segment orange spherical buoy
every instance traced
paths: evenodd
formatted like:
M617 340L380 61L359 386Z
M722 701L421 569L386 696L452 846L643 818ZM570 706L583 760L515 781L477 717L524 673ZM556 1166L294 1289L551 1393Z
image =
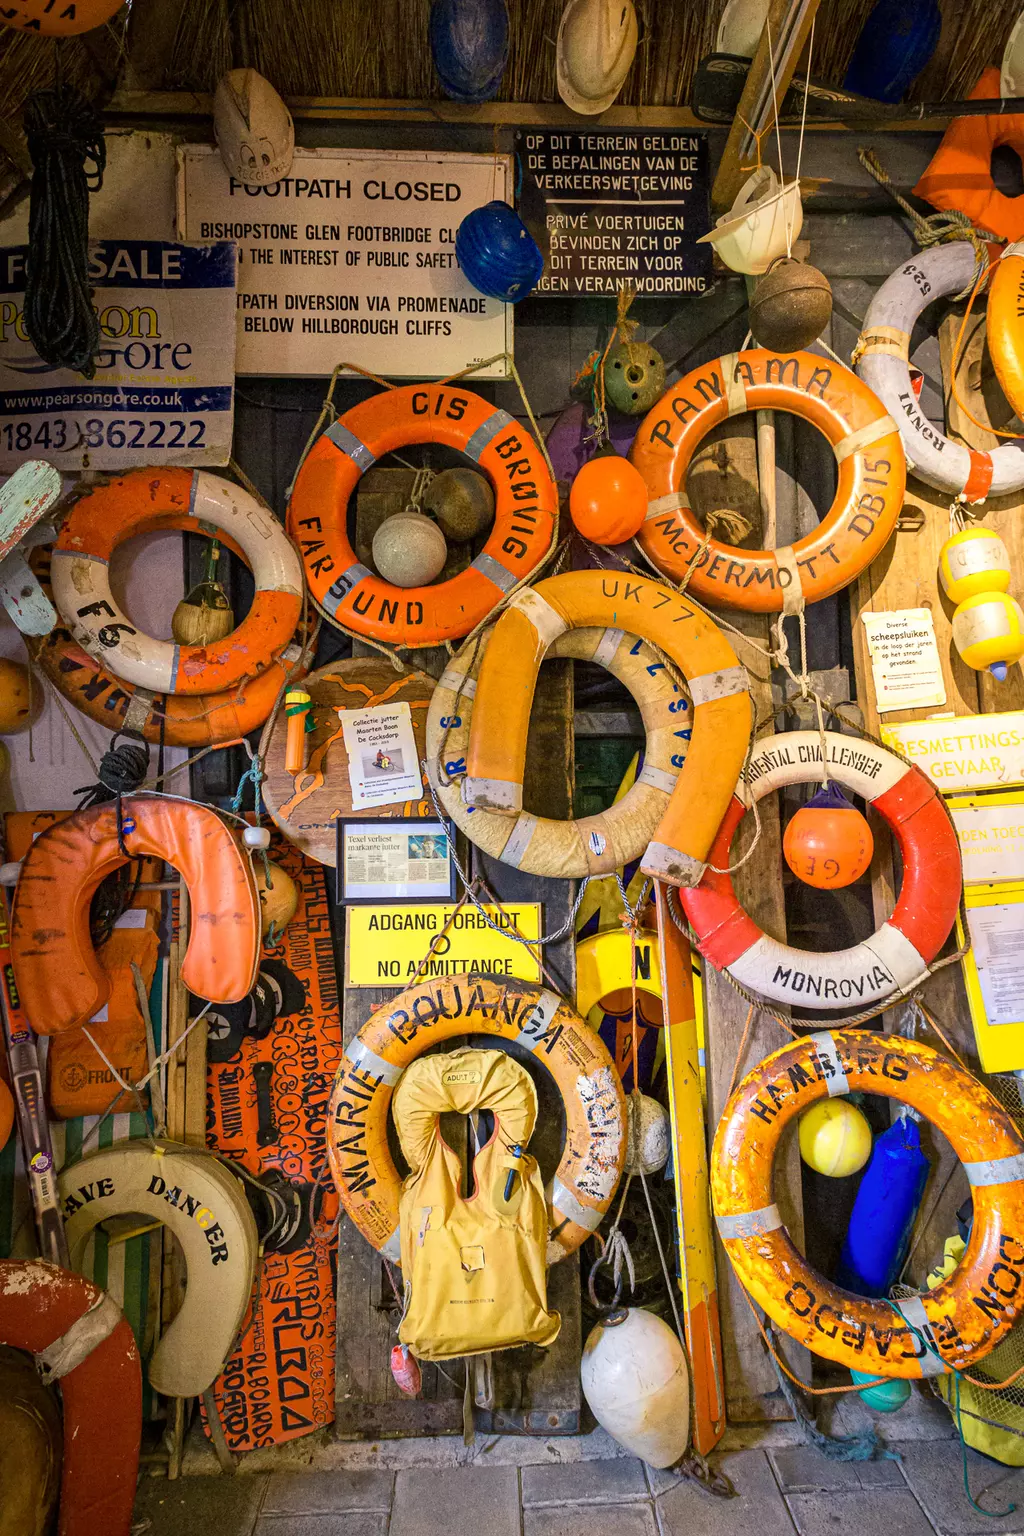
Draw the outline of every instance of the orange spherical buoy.
M790 820L783 839L783 852L789 867L803 882L820 889L836 889L849 885L863 874L870 864L873 852L873 837L867 820L850 802L837 786L831 783L816 794Z
M573 523L585 538L598 545L615 545L633 538L639 531L646 517L648 501L646 484L639 471L626 459L614 453L594 457L579 470L570 488L569 507Z
M0 735L14 734L28 727L37 713L41 700L39 687L32 678L28 668L19 662L0 657Z
M0 1151L5 1147L10 1136L14 1123L15 1111L13 1098L10 1090L5 1082L0 1078Z
M9 0L9 5L4 7L0 20L11 28L33 32L37 35L61 37L76 35L90 31L102 25L115 15L124 0L55 0Z

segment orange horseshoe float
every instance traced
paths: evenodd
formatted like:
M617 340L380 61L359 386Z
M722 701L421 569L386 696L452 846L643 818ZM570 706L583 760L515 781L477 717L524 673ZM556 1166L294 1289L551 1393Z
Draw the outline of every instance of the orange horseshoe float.
M1021 327L1024 320L1024 239L1004 248L996 262L988 299L987 314L987 343L1000 387L1019 418L1024 412L1024 346L1021 341Z
M78 645L69 630L60 624L42 638L25 637L37 665L64 699L103 728L150 742L188 748L233 745L264 724L269 717L284 683L300 677L301 646L292 644L271 665L236 689L202 695L157 694L112 675ZM51 596L49 550L34 552L31 565L46 595ZM220 542L237 553L229 539L222 537ZM181 518L173 526L185 532Z
M141 1366L131 1328L110 1296L87 1279L41 1260L26 1261L0 1260L0 1343L31 1352L53 1380L60 1380L64 1425L58 1536L130 1536L135 1495L141 1432L142 1396Z
M906 487L905 455L897 425L873 392L848 368L807 352L782 355L762 349L722 356L687 375L664 396L641 423L629 455L646 482L650 506L638 540L653 564L672 579L681 580L695 564L689 588L702 600L755 612L794 612L847 586L879 553L893 533ZM737 548L706 537L687 501L686 475L697 449L711 429L730 417L759 409L786 410L814 424L831 443L839 465L837 497L816 530L792 545L768 551Z
M918 1041L859 1030L834 1030L804 1036L768 1056L744 1078L727 1105L715 1136L711 1170L712 1194L719 1234L742 1286L785 1332L814 1352L858 1372L911 1379L966 1368L984 1357L1004 1338L1024 1308L1024 1141L1009 1114L978 1080L952 1060ZM859 1090L901 1100L925 1115L948 1138L971 1183L974 1213L970 1240L962 1262L947 1280L921 1296L890 1302L850 1294L812 1270L790 1240L773 1197L773 1162L784 1128L815 1101Z
M542 453L530 435L511 416L471 392L449 385L415 385L386 391L352 408L319 438L296 477L289 508L288 529L300 548L310 594L324 617L343 628L393 644L428 646L463 637L487 616L504 595L535 570L550 548L558 506L557 491ZM467 569L442 584L403 589L382 580L358 561L347 534L348 502L362 474L383 456L410 444L433 442L461 451L489 476L495 491L495 523L484 548Z
M595 569L552 577L516 594L494 628L479 672L462 791L465 804L512 817L520 816L529 720L539 667L552 643L568 630L594 627L627 631L656 645L683 672L693 703L692 738L676 783L641 865L644 874L684 887L699 883L708 853L729 804L746 757L751 719L747 674L720 629L684 596L655 581ZM449 762L444 768L451 777L460 767Z
M93 949L89 923L90 902L102 878L126 862L118 844L116 807L107 803L76 813L37 836L21 865L11 926L11 950L15 979L25 1013L37 1034L55 1034L87 1023L108 999L110 982ZM237 1002L247 996L255 983L260 953L260 900L250 858L217 812L204 805L157 796L136 796L122 800L124 841L131 855L163 858L180 871L188 886L191 915L189 942L181 970L182 981L195 995L217 1002Z
M569 1005L552 992L530 983L461 975L412 986L379 1008L345 1049L332 1094L327 1131L328 1158L343 1207L363 1236L388 1258L400 1263L399 1208L401 1181L387 1142L388 1110L394 1088L406 1067L429 1047L461 1035L487 1035L525 1048L551 1074L562 1098L566 1120L565 1149L548 1193L550 1228L549 1263L575 1251L599 1225L610 1204L622 1171L627 1145L627 1113L621 1083L603 1042Z

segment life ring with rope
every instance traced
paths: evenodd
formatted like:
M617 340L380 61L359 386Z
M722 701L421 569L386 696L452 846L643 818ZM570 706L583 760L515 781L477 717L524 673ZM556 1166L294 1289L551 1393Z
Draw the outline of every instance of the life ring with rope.
M155 693L196 696L225 691L268 669L291 643L303 608L302 566L279 521L243 488L207 471L162 468L136 470L83 494L73 506L60 531L51 555L51 583L56 606L75 641L119 678ZM149 637L124 614L114 599L109 580L110 559L119 545L142 533L179 528L228 536L241 551L254 576L255 594L249 613L225 638L202 645L182 645Z
M871 740L825 732L826 776L874 806L894 834L902 856L903 880L895 911L870 938L845 950L820 953L795 949L767 936L741 907L727 870L733 837L749 806L778 788L822 777L822 744L818 731L800 731L772 736L757 742L709 856L709 867L699 885L682 893L681 900L704 959L759 995L779 1003L828 1009L868 1007L894 995L908 993L920 983L955 923L963 880L958 838L937 789L926 776Z
M911 384L909 365L910 338L921 314L932 302L970 289L977 272L976 248L968 241L955 241L923 250L901 266L879 288L867 310L854 355L857 374L872 388L898 423L909 469L921 480L949 496L975 503L1024 488L1024 442L1006 442L989 451L976 450L945 435L923 412ZM1007 300L1007 288L1016 289L1015 270L1020 264L1010 261L1000 284L999 324L989 324L989 344L994 356L1002 345L1004 362L1010 355L1007 327L1019 324Z
M655 567L676 582L688 577L688 588L700 600L753 612L795 612L848 586L880 552L893 533L905 493L905 458L897 426L884 403L842 363L804 351L784 355L761 349L728 354L690 372L661 398L639 427L629 456L647 484L649 506L637 540ZM695 452L711 430L728 418L758 409L787 410L816 426L831 444L838 464L838 488L832 506L813 531L791 545L771 550L752 550L724 544L702 529L689 506L686 477Z
M353 407L321 435L302 464L292 489L287 525L300 550L310 593L321 614L339 627L390 644L420 647L462 638L484 620L504 596L536 569L551 547L558 507L557 490L542 452L529 433L508 414L477 395L453 385L423 384L387 390ZM361 476L383 456L416 443L436 443L462 452L488 476L495 490L495 521L483 549L466 569L442 583L405 589L381 579L358 561L347 532L348 504Z
M302 678L309 655L299 644L290 644L272 664L234 689L203 695L157 694L114 676L75 641L70 630L60 623L45 637L24 637L33 661L64 700L105 729L152 743L187 748L219 747L235 744L268 721L285 683ZM31 565L46 596L52 596L50 577L50 550L33 551ZM219 542L239 553L230 540L223 536ZM176 528L185 532L180 519Z
M85 1278L43 1260L0 1260L0 1343L32 1353L49 1378L60 1382L64 1427L58 1536L130 1536L137 1480L142 1422L142 1377L140 1360L131 1327L110 1295Z
M713 1206L720 1238L741 1284L779 1327L815 1353L858 1372L886 1377L917 1378L965 1368L980 1360L1005 1337L1024 1308L1024 1141L1011 1116L984 1086L962 1066L922 1042L866 1030L839 1029L804 1035L769 1055L744 1077L726 1106L714 1139L710 1169ZM921 1295L891 1301L852 1295L813 1270L789 1238L772 1194L773 1161L786 1126L817 1100L857 1091L883 1095L906 1103L930 1120L949 1140L972 1185L973 1219L967 1253L949 1278Z
M749 741L751 710L747 675L725 637L709 617L684 596L653 580L603 570L585 570L549 578L516 594L496 624L480 669L463 784L464 803L508 817L521 817L527 730L539 666L555 640L568 631L594 627L625 630L657 646L683 673L694 706L692 736L674 788L641 863L643 874L679 885L696 884L743 765Z
M570 1005L548 989L520 980L497 980L488 976L455 976L413 985L381 1006L347 1046L335 1081L327 1119L327 1155L343 1207L362 1235L388 1258L400 1263L399 1204L402 1183L387 1143L388 1107L404 1070L429 1047L461 1035L487 1035L494 1043L520 1046L550 1073L561 1097L567 1127L562 1156L547 1194L550 1226L549 1264L576 1250L600 1224L612 1201L627 1152L627 1108L621 1084L605 1045Z
M198 996L222 1003L238 1002L250 992L257 978L261 943L261 908L251 858L222 817L211 807L170 797L136 795L120 800L121 830L128 856L119 847L117 805L103 804L75 812L36 837L22 862L15 894L10 943L15 980L25 1014L37 1034L54 1034L86 1024L107 1001L111 985L91 942L89 915L92 898L101 881L131 857L147 856L166 860L180 872L188 886L191 925L181 972L182 984Z
M553 820L522 811L515 821L506 816L464 805L458 777L465 772L479 668L496 631L492 630L467 643L449 664L433 692L426 725L426 759L429 779L446 813L478 848L527 873L560 878L578 878L611 872L638 857L648 845L664 813L682 765L692 732L692 706L673 679L662 655L648 643L618 629L569 630L554 641L547 657L572 657L602 665L630 691L640 707L646 738L644 764L629 792L605 811L577 820Z

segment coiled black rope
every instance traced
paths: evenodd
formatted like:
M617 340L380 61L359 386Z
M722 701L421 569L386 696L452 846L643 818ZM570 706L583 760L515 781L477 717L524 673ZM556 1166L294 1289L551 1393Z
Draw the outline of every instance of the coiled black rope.
M116 736L100 760L98 782L75 790L81 809L116 801L117 840L120 852L131 863L121 866L101 882L93 898L90 917L93 946L98 949L111 935L118 919L131 905L137 893L143 870L143 859L131 853L126 844L122 797L134 793L145 779L149 766L150 757L148 745L128 742L118 746Z
M36 92L25 104L24 124L34 171L31 189L24 314L27 334L40 358L53 366L74 369L90 379L95 375L95 357L100 345L99 321L89 289L88 254L89 193L101 187L107 157L100 113L74 86L59 81L53 88Z

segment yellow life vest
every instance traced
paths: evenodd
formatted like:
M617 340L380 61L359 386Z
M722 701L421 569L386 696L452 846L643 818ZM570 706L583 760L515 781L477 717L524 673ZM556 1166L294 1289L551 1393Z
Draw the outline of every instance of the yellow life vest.
M537 1162L524 1153L537 1119L537 1095L530 1074L509 1056L497 1050L468 1049L420 1058L405 1069L392 1104L402 1151L412 1171L404 1183L400 1203L401 1260L405 1285L405 1308L398 1337L418 1358L443 1359L530 1344L549 1346L559 1333L560 1315L547 1311L545 1249L548 1232L547 1206ZM494 1113L494 1133L473 1160L474 1188L468 1199L461 1196L461 1161L440 1134L439 1116L446 1112L466 1113L483 1108Z

